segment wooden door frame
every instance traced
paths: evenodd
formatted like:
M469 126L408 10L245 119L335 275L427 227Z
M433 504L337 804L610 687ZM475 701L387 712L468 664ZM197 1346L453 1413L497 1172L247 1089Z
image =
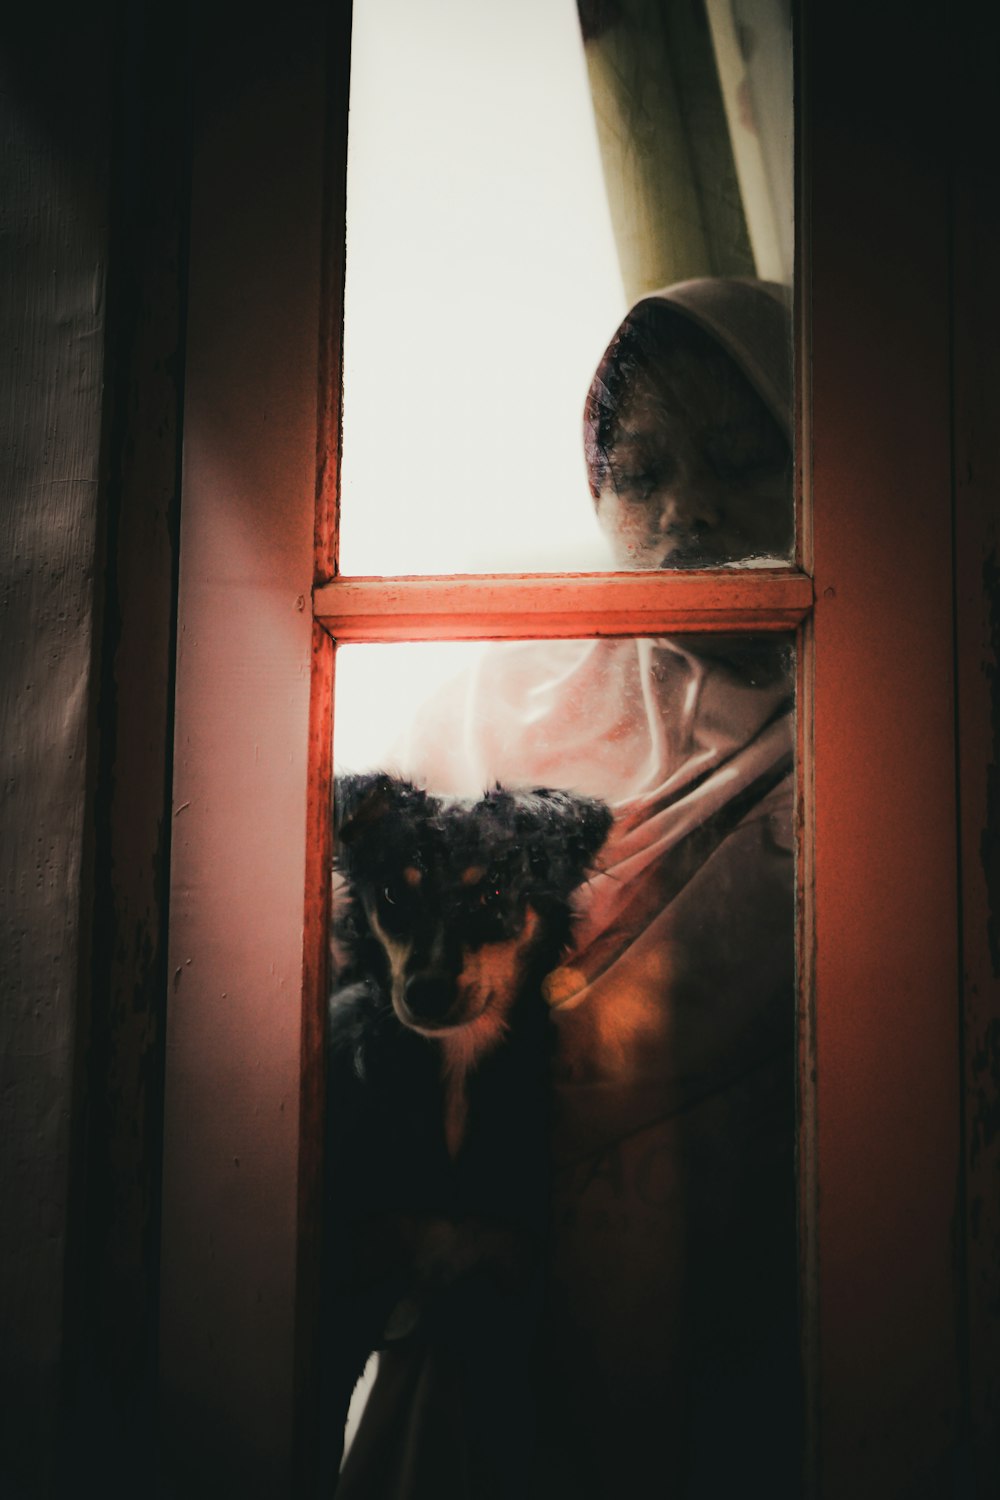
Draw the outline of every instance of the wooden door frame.
M952 293L947 102L924 87L941 51L935 14L817 0L801 16L801 144L804 157L799 305L805 350L800 448L816 598L800 650L801 1104L804 1323L810 1433L810 1495L934 1494L961 1439L966 1412L960 1272L954 1236L963 1194L953 563ZM165 1441L190 1473L204 1457L260 1494L291 1491L294 1412L309 1406L309 1308L315 1295L316 1140L328 828L337 451L339 447L339 305L346 28L337 32L339 8L302 4L260 23L242 16L237 47L223 46L222 0L203 28L202 112L196 138L178 682L171 1010L168 1035L162 1367ZM234 471L246 526L227 547L225 491ZM263 911L280 962L254 973ZM319 263L326 196L326 292ZM317 327L324 374L317 417Z

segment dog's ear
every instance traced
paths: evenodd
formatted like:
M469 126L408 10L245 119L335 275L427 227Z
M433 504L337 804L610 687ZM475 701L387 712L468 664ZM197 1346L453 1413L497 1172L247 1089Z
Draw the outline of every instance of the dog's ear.
M574 885L578 884L604 844L613 822L611 811L604 801L560 790L539 788L533 794L544 800L549 810L549 818L562 833L562 853L569 865Z
M581 883L608 835L613 821L610 809L600 800L558 789L534 788L530 792L515 794L515 824L526 845L533 874L556 893L566 897Z
M391 776L385 772L378 771L344 776L336 778L334 801L334 825L339 845L348 845L373 830L391 812L407 805L411 807L426 801L426 794L404 779Z

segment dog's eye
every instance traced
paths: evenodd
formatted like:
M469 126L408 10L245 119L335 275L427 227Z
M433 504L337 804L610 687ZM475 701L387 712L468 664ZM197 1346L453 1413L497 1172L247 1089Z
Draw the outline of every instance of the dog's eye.
M391 877L382 890L382 897L385 903L391 906L408 904L408 898L412 898L420 889L424 879L424 870L416 863L409 863Z

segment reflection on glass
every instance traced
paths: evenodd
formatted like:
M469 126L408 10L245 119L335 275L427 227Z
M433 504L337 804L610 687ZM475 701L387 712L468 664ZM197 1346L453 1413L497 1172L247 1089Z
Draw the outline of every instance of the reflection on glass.
M347 574L578 570L656 565L639 539L626 549L589 502L579 415L606 342L628 307L666 289L673 320L638 314L649 344L647 406L663 409L676 464L690 456L676 426L698 418L676 397L690 378L708 400L714 383L731 409L726 433L688 434L710 470L773 463L767 480L745 479L784 512L747 541L747 521L726 516L707 543L717 496L702 500L695 535L674 549L670 567L787 558L790 549L791 483L766 444L755 397L788 442L791 345L787 312L780 332L747 316L733 282L764 284L787 306L792 270L791 28L788 0L517 0L502 6L490 0L359 0L355 6L348 183L343 496L340 563ZM676 288L706 278L725 294L708 314L711 294Z
M646 1493L653 1474L658 1494L729 1498L750 1472L765 1475L768 1495L790 1498L799 1492L794 1159L793 684L791 645L775 637L677 637L672 639L556 641L477 647L467 670L435 687L407 725L388 724L381 746L369 738L364 755L438 793L475 797L492 784L560 787L607 801L615 819L596 872L576 896L578 914L571 947L543 985L553 1037L547 1277L534 1337L524 1348L524 1381L537 1403L519 1494L560 1498ZM434 1423L444 1421L452 1442L477 1444L477 1371L441 1390L442 1365L431 1337L395 1347L384 1356L344 1475L347 1495L366 1493L366 1465L395 1451L414 1493L444 1493ZM336 708L338 763L364 769L351 743L352 726L380 697L398 647L345 647ZM418 674L421 646L404 647L407 674ZM469 1360L488 1359L487 1349L474 1340Z

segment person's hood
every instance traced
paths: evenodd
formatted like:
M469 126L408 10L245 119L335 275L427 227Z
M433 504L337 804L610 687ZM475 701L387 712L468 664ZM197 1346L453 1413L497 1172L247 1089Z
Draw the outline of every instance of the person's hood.
M667 336L661 313L665 303L682 318L696 324L724 349L755 388L791 442L793 425L793 387L790 289L780 284L746 278L718 278L689 279L649 294L634 305L611 340L596 371L587 406L587 420L592 422L593 392L605 382L624 331L654 317L659 318L658 340Z

